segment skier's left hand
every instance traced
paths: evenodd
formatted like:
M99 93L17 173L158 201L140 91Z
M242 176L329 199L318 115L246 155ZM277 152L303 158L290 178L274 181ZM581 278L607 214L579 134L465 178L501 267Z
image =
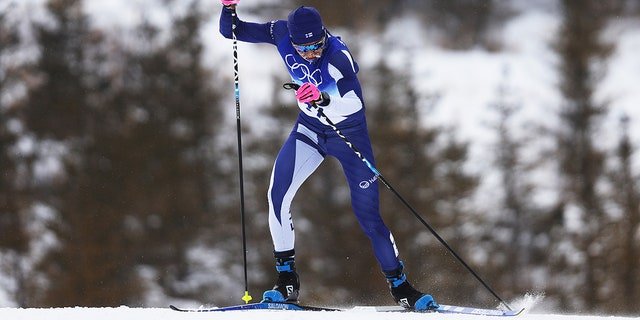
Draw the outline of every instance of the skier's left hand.
M230 6L234 6L238 4L240 0L221 0L221 2L224 6L228 7Z
M311 83L307 82L300 86L296 91L296 98L299 102L304 103L313 103L319 101L321 98L321 94L317 86Z

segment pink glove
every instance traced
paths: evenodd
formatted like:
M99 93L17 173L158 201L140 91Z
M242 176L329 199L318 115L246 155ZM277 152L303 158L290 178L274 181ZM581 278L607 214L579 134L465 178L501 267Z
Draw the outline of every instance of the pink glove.
M237 5L238 4L240 0L221 0L222 4L225 6Z
M296 90L296 98L299 102L306 103L311 103L320 100L321 94L317 86L311 83L305 83Z

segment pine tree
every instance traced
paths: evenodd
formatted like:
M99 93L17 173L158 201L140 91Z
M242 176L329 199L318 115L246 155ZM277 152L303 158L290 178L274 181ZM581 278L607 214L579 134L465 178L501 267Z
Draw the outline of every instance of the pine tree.
M517 94L509 83L509 69L505 68L502 82L498 89L497 96L491 107L497 115L497 120L491 124L496 133L497 139L493 146L493 164L499 176L497 187L500 196L495 205L498 209L491 219L493 225L484 231L485 247L492 258L487 261L489 271L497 276L491 277L501 286L496 286L496 290L504 292L506 296L514 296L534 289L533 271L545 268L546 247L533 239L546 238L549 225L541 222L545 216L544 211L537 207L532 198L536 191L536 186L531 182L530 177L538 162L533 159L528 159L523 155L525 146L530 145L532 139L514 130L516 118L522 106L517 100Z
M35 304L51 306L86 305L119 305L130 302L135 287L135 276L127 262L132 260L125 248L126 237L121 237L122 221L118 211L108 205L116 199L110 194L107 186L97 184L109 163L98 155L92 154L101 122L100 77L98 70L104 59L100 53L102 34L91 29L81 1L67 0L51 0L45 5L55 23L51 25L35 25L36 35L41 54L35 66L41 83L28 91L28 99L22 112L28 130L34 134L40 147L52 145L64 151L53 155L61 165L61 170L47 173L34 188L36 199L54 210L59 217L53 229L58 244L37 267L47 277L48 285L41 296L36 297ZM123 288L122 283L129 284L128 288Z
M209 292L205 291L206 283L190 285L199 265L191 263L189 255L205 231L215 233L213 226L219 222L214 219L221 212L216 202L219 196L214 193L218 181L214 138L218 134L221 114L217 104L218 94L210 84L211 73L203 64L204 49L199 37L204 17L197 7L196 2L192 2L184 15L173 14L167 43L161 40L160 30L146 21L136 29L135 43L123 43L126 48L121 59L125 62L113 81L119 84L110 97L110 108L117 111L106 118L113 121L105 125L105 135L99 137L96 153L111 163L105 179L113 186L114 197L120 200L114 207L121 212L120 219L128 223L123 228L131 235L132 265L143 268L148 285L159 285L164 296L208 300ZM136 296L134 302L143 303L142 296ZM217 270L201 270L209 274Z
M594 66L603 67L602 63L597 64L593 62L604 62L611 49L609 45L602 43L599 36L606 20L599 10L600 1L589 1L577 2L568 0L561 2L563 21L555 46L560 59L560 90L565 100L560 113L561 125L557 138L559 173L563 180L561 200L574 215L571 222L577 222L568 233L572 235L573 240L571 244L578 255L578 261L574 258L562 257L557 261L568 277L580 278L578 287L572 288L565 283L558 282L564 294L569 295L579 292L580 300L576 302L564 301L565 307L591 310L597 306L601 300L600 294L601 274L605 253L597 249L606 216L602 195L596 186L602 181L604 165L605 152L595 144L600 121L606 112L606 105L599 105L595 102L593 93L602 70L596 70Z
M19 214L19 196L17 188L17 162L14 155L12 155L11 148L17 140L15 129L10 128L10 121L17 121L12 110L16 102L11 100L7 92L12 90L11 84L16 81L15 67L3 62L0 66L0 165L3 173L0 177L0 210L3 214L0 219L0 247L15 250L21 252L25 250L23 227ZM11 26L6 20L6 15L12 11L0 12L0 57L8 56L19 44L19 40L15 26Z
M11 93L16 90L15 85L20 82L18 75L20 66L11 63L8 57L17 51L20 41L16 24L9 21L8 17L12 12L12 7L0 10L0 167L2 171L0 178L0 254L3 258L0 264L0 274L7 274L9 279L13 279L13 290L7 294L20 306L25 306L27 301L26 284L26 277L23 264L24 256L28 250L28 235L26 231L26 222L23 216L25 209L28 205L24 192L24 185L21 181L20 166L20 157L13 150L18 139L19 131L16 127L19 123L15 111L20 101L16 100Z
M197 1L192 1L186 15L173 17L171 39L167 45L148 57L142 57L140 61L142 84L141 90L129 106L142 106L153 116L145 123L141 123L135 144L146 146L147 157L156 164L145 164L137 179L146 189L150 198L146 202L150 209L145 215L159 219L159 224L147 229L143 250L151 253L150 260L145 259L141 262L150 263L159 270L159 282L168 296L208 299L208 292L199 292L199 288L184 288L184 284L194 276L187 255L201 234L219 222L208 222L221 213L213 198L216 183L216 157L209 159L213 139L219 132L219 125L222 119L220 110L217 104L219 94L210 86L211 72L203 66L204 49L199 36L205 17L197 8ZM154 176L154 180L147 180L146 175Z
M612 198L616 206L621 210L622 214L610 227L611 236L607 247L610 253L608 273L613 276L612 290L609 303L604 303L608 309L614 312L619 312L627 314L637 314L640 310L637 302L640 296L640 273L638 269L640 262L640 248L637 242L637 233L640 227L640 193L637 174L633 170L633 159L636 149L633 144L629 132L630 117L624 115L620 121L621 135L615 154L617 165L608 175L613 187Z

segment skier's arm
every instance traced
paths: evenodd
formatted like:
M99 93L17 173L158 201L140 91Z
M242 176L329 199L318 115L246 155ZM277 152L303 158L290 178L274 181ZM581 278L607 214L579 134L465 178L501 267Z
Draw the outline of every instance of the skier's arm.
M326 115L343 116L348 116L362 109L363 105L360 83L357 78L358 67L351 55L346 49L333 54L330 58L328 68L329 74L336 80L337 88L337 92L328 92L330 101L325 108Z
M273 34L274 25L276 24L276 20L268 23L254 23L242 21L238 18L236 21L236 38L240 41L255 43L266 43L275 44L275 38ZM225 37L231 39L232 37L232 9L226 6L221 10L219 31Z

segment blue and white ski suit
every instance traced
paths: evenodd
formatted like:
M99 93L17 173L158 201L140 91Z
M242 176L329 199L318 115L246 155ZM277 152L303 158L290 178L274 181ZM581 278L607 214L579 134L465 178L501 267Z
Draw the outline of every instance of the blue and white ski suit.
M350 189L352 207L362 229L370 239L378 262L383 271L392 271L399 267L398 253L392 236L379 214L379 192L376 177L324 120L315 109L304 103L298 103L300 112L292 131L279 152L274 165L268 192L269 210L269 226L276 253L293 250L295 240L290 207L295 194L302 184L318 167L326 156L334 156L341 164ZM303 59L292 46L286 20L277 20L266 23L254 23L237 21L236 36L239 41L255 43L268 43L276 46L293 81L298 84L310 82L316 85L320 90L329 94L331 102L323 108L324 113L371 163L375 165L366 123L365 110L360 83L357 78L358 66L344 43L337 37L328 34L327 44L321 57L312 62ZM231 38L232 16L231 10L223 8L220 19L220 32L227 38Z

